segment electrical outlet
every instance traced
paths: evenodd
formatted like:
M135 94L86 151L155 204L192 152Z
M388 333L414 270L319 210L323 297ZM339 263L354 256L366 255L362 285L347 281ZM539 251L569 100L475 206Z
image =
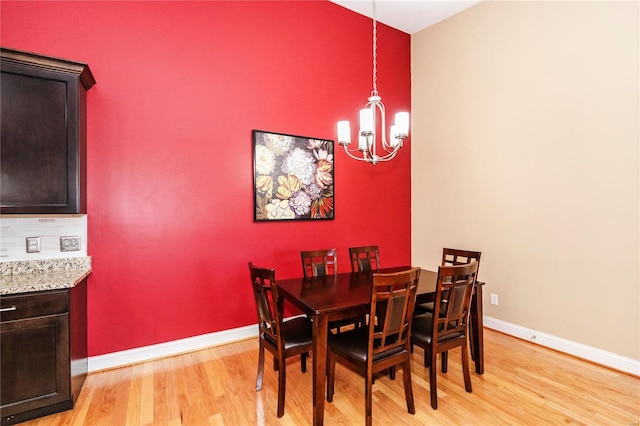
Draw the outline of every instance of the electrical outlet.
M490 303L493 305L498 305L499 303L499 299L497 294L491 293L490 298Z
M27 237L26 240L26 252L29 253L37 253L41 251L41 246L40 237Z
M60 249L62 252L73 251L80 251L80 236L68 236L66 237L60 237Z

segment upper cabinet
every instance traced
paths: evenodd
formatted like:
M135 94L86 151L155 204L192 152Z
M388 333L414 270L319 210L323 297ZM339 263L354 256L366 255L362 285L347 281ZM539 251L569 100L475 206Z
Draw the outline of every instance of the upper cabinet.
M0 184L0 214L41 214L86 213L86 93L95 84L95 80L87 64L80 63L9 49L1 48L0 81L1 85Z

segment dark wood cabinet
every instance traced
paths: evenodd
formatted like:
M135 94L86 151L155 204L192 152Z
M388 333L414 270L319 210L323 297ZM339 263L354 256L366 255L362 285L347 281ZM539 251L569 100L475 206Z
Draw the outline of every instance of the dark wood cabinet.
M8 425L72 408L84 383L87 371L86 284L86 279L71 289L37 292L1 297L0 304L0 414L2 425Z
M0 67L1 100L0 189L0 212L4 214L19 213L86 213L86 93L96 82L87 64L2 48Z

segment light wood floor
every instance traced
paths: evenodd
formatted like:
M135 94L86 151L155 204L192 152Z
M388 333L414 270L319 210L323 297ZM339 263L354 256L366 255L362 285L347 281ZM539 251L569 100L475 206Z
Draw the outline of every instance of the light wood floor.
M472 373L473 393L465 393L458 350L450 352L449 372L438 376L439 410L433 411L429 402L428 370L422 366L422 350L416 347L412 365L413 388L416 401L416 415L407 414L400 370L394 382L387 377L377 377L374 387L373 425L519 425L559 425L564 424L637 426L640 421L640 379L591 364L491 330L485 330L486 363L484 376ZM236 343L106 371L92 373L87 378L75 409L27 422L22 425L304 425L311 424L311 372L301 373L299 359L291 359L288 365L285 415L280 419L276 418L277 377L271 366L271 356L267 354L263 391L255 392L255 377L257 366L257 338ZM364 425L364 380L338 364L334 401L325 405L325 425Z

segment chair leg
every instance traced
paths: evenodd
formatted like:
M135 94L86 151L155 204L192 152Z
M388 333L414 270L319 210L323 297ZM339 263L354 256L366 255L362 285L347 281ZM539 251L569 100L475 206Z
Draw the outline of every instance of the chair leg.
M441 355L441 364L442 362L441 369L442 373L447 373L448 367L448 351L444 351Z
M393 366L389 368L389 374L390 380L395 380L396 374L396 368L397 367Z
M279 418L284 415L284 411L286 390L286 365L285 360L283 355L282 359L278 359L278 400L277 417Z
M326 397L328 402L332 402L333 398L334 390L335 368L335 361L333 357L330 348L327 352L327 367L326 371L327 377L327 392Z
M415 414L415 406L413 394L412 390L411 373L410 364L412 360L408 359L403 363L403 376L405 395L406 400L407 404L407 409L410 414Z
M430 370L430 393L431 405L434 410L437 409L437 372L436 353L433 349L431 356L429 372Z
M264 348L262 342L260 342L259 347L258 370L256 382L256 391L260 391L262 387L263 376L264 368L264 357L265 359Z
M469 323L469 348L470 350L471 360L475 361L476 357L475 358L475 353L474 346L472 341L472 337L471 337L473 334L471 323Z
M365 422L366 426L372 426L372 395L373 375L371 371L367 370L365 381Z
M469 366L469 362L467 348L466 344L461 346L462 357L462 361L463 371L465 386L465 390L470 393L472 392L472 386L471 382Z
M306 361L308 356L308 352L306 352L301 354L301 370L304 374L305 373L307 369L306 366Z
M474 330L474 326L473 328L474 321L470 320L468 326L468 333L469 337L471 358L474 362L476 360L476 356L473 341L475 335ZM473 318L478 314L477 301L477 293L478 291L474 289L471 300L470 309L471 310L470 317ZM479 291L482 292L481 288Z

